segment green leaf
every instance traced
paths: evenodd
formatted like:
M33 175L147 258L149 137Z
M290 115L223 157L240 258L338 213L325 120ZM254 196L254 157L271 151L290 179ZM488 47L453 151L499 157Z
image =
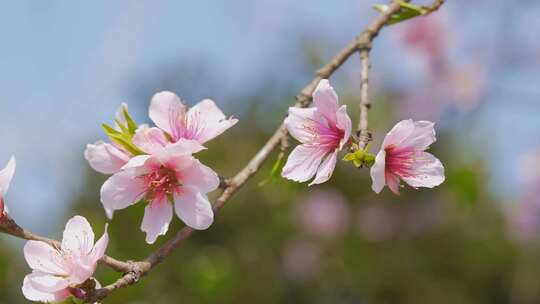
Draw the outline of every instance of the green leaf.
M280 172L284 165L285 154L284 153L280 153L276 161L273 165L269 176L258 184L260 187L266 185L269 181L274 181L280 178Z
M124 133L119 131L104 123L102 126L106 134L111 140L124 148L133 155L141 155L145 153L132 143L132 135L128 133Z
M423 15L427 13L426 9L420 6L410 4L402 1L397 1L400 5L400 10L396 13L391 16L388 22L389 25L395 24L412 18ZM372 7L380 13L384 13L388 9L388 5L377 4Z
M126 121L129 132L132 135L134 135L138 127L137 123L136 123L129 113L127 107L124 107L123 110L124 117Z
M117 126L121 129L122 133L126 134L130 134L128 127L122 123L122 122L117 119L113 120L115 121Z
M371 167L374 163L375 157L374 155L369 153L368 151L370 146L370 144L368 144L365 149L360 149L353 152L350 152L346 154L343 158L344 161L352 161L355 166L359 168L363 166Z

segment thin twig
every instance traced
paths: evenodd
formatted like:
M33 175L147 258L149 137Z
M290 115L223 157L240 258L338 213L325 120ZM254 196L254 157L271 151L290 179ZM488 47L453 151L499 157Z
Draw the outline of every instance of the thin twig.
M371 49L371 45L367 45L359 51L360 55L361 63L360 100L359 107L360 112L357 130L358 141L358 145L360 149L364 149L371 140L372 137L370 132L368 129L368 112L371 106L368 94L369 76L369 71L371 67L369 59L369 54Z

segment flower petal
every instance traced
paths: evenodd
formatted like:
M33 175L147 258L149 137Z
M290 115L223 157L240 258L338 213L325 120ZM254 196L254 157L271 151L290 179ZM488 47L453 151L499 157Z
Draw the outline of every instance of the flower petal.
M413 166L413 172L412 176L411 176L401 178L408 184L413 187L425 187L432 188L441 184L445 180L444 169L441 161L431 154L426 152L422 152L416 157L415 162Z
M83 256L88 255L91 251L94 245L94 234L92 229L88 221L84 217L80 216L73 216L67 223L63 233L62 246L62 250L68 252L77 256Z
M115 174L108 179L101 187L101 201L105 208L112 210L116 210L123 209L138 202L145 194L145 185L143 180L133 176L128 172L121 171L121 172Z
M392 145L394 146L398 146L411 135L414 130L414 123L411 118L407 120L403 120L398 123L389 131L385 137L382 145L382 149Z
M210 168L204 165L197 159L193 159L193 160L189 166L181 170L178 175L178 179L181 180L182 184L187 185L193 186L199 189L200 192L206 193L210 192L216 189L219 185L220 181L217 173Z
M284 122L284 123L292 137L293 137L302 143L308 143L312 141L314 137L313 131L309 127L312 123L317 117L317 109L312 107L313 108L304 108L290 107L288 111L288 115Z
M178 96L172 92L165 91L155 94L152 98L149 110L149 117L156 125L158 127L171 135L175 134L178 126L177 125L182 123L185 118L186 107Z
M42 290L38 287L36 285L31 279L36 275L33 273L26 276L23 281L22 292L25 298L31 301L42 302L47 303L60 301L66 299L70 294L67 289L60 290L55 292L47 292Z
M68 275L68 271L64 265L62 257L58 250L54 248L48 244L43 242L31 240L25 243L24 250L24 255L25 259L30 267L35 270L51 274L64 275Z
M162 150L166 146L168 142L162 130L158 128L153 127L151 128L146 125L141 125L137 130L132 140L135 145L145 152L151 154L155 153Z
M400 193L400 177L390 172L386 172L385 174L386 182L389 188L394 194L399 195Z
M94 264L96 263L103 257L108 246L109 239L108 230L108 225L105 225L105 230L101 238L94 245L90 254L91 258L91 262Z
M288 179L299 182L304 182L312 178L315 174L323 158L327 153L325 150L316 146L308 145L299 145L291 152L285 165L282 171L282 176Z
M14 156L12 156L8 162L5 168L0 171L0 193L3 198L6 194L8 190L16 168L16 161Z
M186 127L188 134L187 138L196 140L200 143L203 144L221 134L226 130L235 125L239 120L232 118L227 119L223 113L212 100L206 98L188 110L187 115L187 123Z
M320 184L325 182L329 180L335 168L337 159L338 150L336 150L332 153L328 154L325 159L319 167L315 178L309 185L318 184Z
M69 286L69 281L64 277L57 276L37 271L27 275L27 278L36 289L46 292L50 292L53 293L64 289Z
M206 149L205 147L201 145L198 141L186 139L181 138L183 139L179 139L175 144L170 144L166 147L165 152L169 154L180 155L191 155Z
M429 121L418 121L414 123L414 129L412 132L400 145L404 147L413 147L420 150L424 150L428 148L432 143L436 141L436 139L434 127L434 123Z
M190 186L184 186L180 192L174 195L175 204L174 205L177 216L189 227L199 230L207 229L213 222L214 215L213 212L212 207L205 194L201 193L197 188Z
M322 79L319 83L313 94L313 101L314 105L323 116L327 119L333 124L337 123L336 113L338 109L339 105L338 101L338 97L336 93L331 85L327 79Z
M145 211L143 219L141 226L141 230L146 233L146 242L149 244L153 244L156 240L159 235L165 235L168 230L170 222L171 222L173 213L172 210L172 206L167 200L165 196L163 200L156 200L149 204L145 207Z
M376 156L375 161L373 165L370 170L370 174L372 179L372 190L377 193L380 193L384 187L386 183L385 176L386 157L386 153L383 148Z
M340 140L340 144L339 149L341 150L347 143L348 142L351 135L352 127L352 123L350 118L347 112L346 105L344 105L340 107L336 113L337 121L337 126L339 129L344 131L344 133L342 139Z
M84 153L84 158L88 161L90 166L96 171L105 174L112 174L117 172L130 160L130 155L111 144L99 141L93 144L88 144Z

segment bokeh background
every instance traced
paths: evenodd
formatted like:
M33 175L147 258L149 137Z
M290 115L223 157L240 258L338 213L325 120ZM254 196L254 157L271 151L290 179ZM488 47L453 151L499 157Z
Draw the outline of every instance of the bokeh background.
M377 196L370 190L369 171L356 169L346 162L339 163L333 179L324 185L309 187L269 177L272 159L219 215L215 224L206 232L198 234L135 287L115 292L105 303L450 303L540 303L540 43L540 2L532 0L452 0L437 14L386 28L373 45L370 125L374 132L374 150L390 127L402 118L427 119L437 123L438 140L431 150L445 163L447 180L441 187L416 191L406 187L398 197L387 190ZM269 0L209 1L13 1L0 3L0 141L0 163L15 154L19 165L7 199L12 216L25 228L58 239L68 218L76 214L87 216L97 234L101 234L106 221L99 199L99 189L106 177L92 171L82 157L85 144L104 138L99 123L111 121L120 102L127 102L138 123L148 122L147 109L151 95L161 90L175 91L191 105L204 98L213 98L224 111L241 119L237 125L209 144L199 157L225 177L239 170L279 123L299 90L312 78L315 71L376 17L372 0L308 1ZM150 247L139 229L143 205L117 212L110 228L112 239L107 253L121 259L142 259L182 226L176 218L169 234ZM0 235L0 303L26 303L19 289L28 270L22 255L22 241ZM331 80L350 113L356 119L359 94L359 60L352 58ZM118 274L101 268L96 275L104 285L115 280Z

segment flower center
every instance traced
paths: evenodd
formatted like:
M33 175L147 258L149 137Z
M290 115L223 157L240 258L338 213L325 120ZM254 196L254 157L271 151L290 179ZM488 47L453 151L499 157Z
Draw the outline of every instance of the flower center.
M412 147L407 147L399 148L394 145L391 145L385 148L386 155L385 170L390 172L401 177L409 177L413 175L414 170L414 165L416 161L417 157L416 157L419 151Z
M325 117L323 121L311 120L306 124L304 126L307 130L313 136L312 143L319 145L326 146L330 148L334 148L339 146L340 142L344 135L344 131L338 128L327 120Z
M164 196L172 195L175 190L180 184L174 170L167 168L162 166L158 169L142 177L145 179L146 187L147 199L151 201L156 198L161 198Z

